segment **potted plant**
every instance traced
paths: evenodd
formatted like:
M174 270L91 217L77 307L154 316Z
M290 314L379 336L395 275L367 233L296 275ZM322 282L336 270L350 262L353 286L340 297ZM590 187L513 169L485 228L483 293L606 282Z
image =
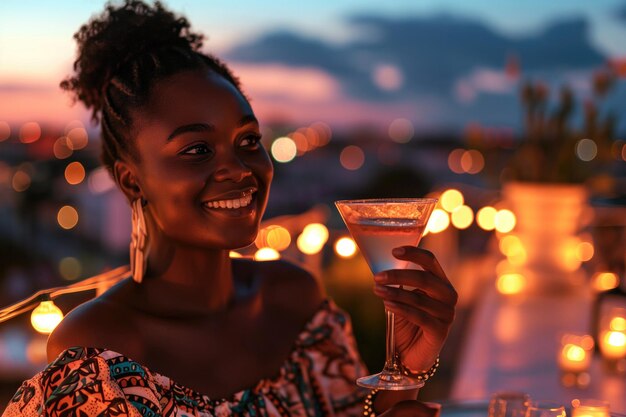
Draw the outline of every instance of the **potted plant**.
M566 86L561 89L557 103L550 106L548 89L544 84L528 82L521 88L521 99L525 113L525 133L504 173L503 196L516 215L517 219L516 233L524 245L526 256L525 270L531 286L543 290L561 290L569 286L580 266L580 258L577 253L577 234L584 222L589 219L588 191L590 183L602 184L602 171L611 159L611 148L614 138L616 119L613 113L602 110L602 102L617 79L610 70L595 73L593 81L593 98L583 104L583 124L578 128L574 127L572 119L576 109L576 101L572 90Z

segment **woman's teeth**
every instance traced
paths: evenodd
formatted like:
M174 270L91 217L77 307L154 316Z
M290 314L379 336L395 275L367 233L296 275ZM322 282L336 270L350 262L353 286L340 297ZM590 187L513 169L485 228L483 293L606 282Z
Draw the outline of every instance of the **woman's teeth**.
M251 203L252 199L252 194L236 199L228 200L223 200L206 202L205 205L209 208L237 209L238 208L247 206Z

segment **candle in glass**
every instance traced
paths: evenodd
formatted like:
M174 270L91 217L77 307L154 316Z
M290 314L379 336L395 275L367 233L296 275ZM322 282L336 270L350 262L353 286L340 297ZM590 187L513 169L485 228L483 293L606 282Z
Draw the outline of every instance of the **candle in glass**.
M565 334L561 340L561 349L558 357L558 361L560 369L565 372L578 373L587 371L591 361L591 351L593 348L593 338L589 335Z
M608 402L599 400L589 399L574 399L572 402L572 417L610 417L609 406Z

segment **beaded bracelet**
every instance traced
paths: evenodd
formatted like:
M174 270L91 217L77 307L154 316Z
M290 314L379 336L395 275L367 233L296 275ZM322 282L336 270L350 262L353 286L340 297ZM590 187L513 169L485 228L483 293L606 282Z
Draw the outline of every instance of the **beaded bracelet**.
M436 359L433 365L428 370L424 371L414 371L405 366L400 360L399 355L395 354L397 355L397 360L400 365L401 371L403 375L421 381L426 381L432 377L436 372L440 364L439 355Z
M376 396L379 391L378 389L372 389L369 394L365 397L363 411L363 416L366 417L376 417L376 415L373 408L373 403Z

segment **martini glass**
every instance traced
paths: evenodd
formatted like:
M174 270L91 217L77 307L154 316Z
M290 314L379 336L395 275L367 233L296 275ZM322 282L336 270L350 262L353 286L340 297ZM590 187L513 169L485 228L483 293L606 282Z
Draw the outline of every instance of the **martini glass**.
M406 269L409 262L399 260L392 255L392 249L401 246L417 246L422 236L437 200L426 198L396 198L386 199L341 200L335 203L346 225L373 273L376 274L382 271L392 269ZM380 373L357 379L357 385L372 389L395 390L402 390L418 388L424 385L423 381L403 375L395 354L394 321L394 314L386 309L386 358L384 368Z

